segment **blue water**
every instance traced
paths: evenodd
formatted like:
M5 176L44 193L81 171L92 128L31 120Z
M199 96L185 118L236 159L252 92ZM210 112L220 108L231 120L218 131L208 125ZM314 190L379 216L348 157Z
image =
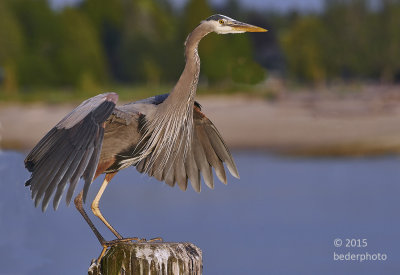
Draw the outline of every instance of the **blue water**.
M400 157L341 159L322 159L284 158L251 152L235 152L234 156L241 176L240 181L230 177L227 186L216 184L214 191L204 187L200 195L191 190L182 192L139 174L132 168L120 172L113 180L107 189L100 204L103 213L124 236L136 236L148 238L161 236L167 241L193 242L203 250L204 275L215 274L400 274ZM91 259L97 257L101 250L97 240L73 206L67 207L62 203L58 211L49 210L44 214L33 206L28 188L23 185L29 174L23 167L24 155L14 152L1 152L0 160L0 274L54 274L55 270L64 272L56 274L86 274ZM350 262L334 261L333 253L387 253L387 261ZM367 248L335 248L333 242L337 238L367 239ZM88 200L92 200L101 180L97 180L92 186ZM112 235L97 220L96 223L107 239L112 239Z

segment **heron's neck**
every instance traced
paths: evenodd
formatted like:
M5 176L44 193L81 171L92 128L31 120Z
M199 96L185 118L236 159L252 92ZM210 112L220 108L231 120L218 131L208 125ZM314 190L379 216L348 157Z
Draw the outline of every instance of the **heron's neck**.
M201 39L210 32L209 27L202 25L200 25L191 32L188 36L185 43L185 54L186 62L185 67L179 79L174 88L167 99L170 103L174 102L170 106L176 106L177 102L181 106L189 104L194 102L194 98L196 93L200 70L200 59L198 53L198 45Z
M148 157L149 159L145 165L145 170L150 171L155 163L159 163L157 171L163 171L167 164L175 161L179 156L185 159L187 153L191 150L193 127L193 111L194 97L196 92L200 70L200 60L197 52L199 41L209 32L206 27L199 25L188 37L185 44L185 48L186 64L183 72L179 80L170 94L162 103L158 105L156 111L153 116L148 118L146 133L143 135L142 140L147 140L144 148L137 161L139 162Z

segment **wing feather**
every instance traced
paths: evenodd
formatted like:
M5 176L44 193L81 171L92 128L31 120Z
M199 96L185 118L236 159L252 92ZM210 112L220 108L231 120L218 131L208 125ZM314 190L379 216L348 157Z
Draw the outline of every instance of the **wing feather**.
M58 171L56 175L48 186L45 192L44 191L44 196L42 204L42 211L46 211L49 202L56 188L57 187L64 184L62 183L67 180L66 176L69 176L68 171L72 168L73 162L78 154L79 152L77 151L75 152L70 154L67 158L63 164L62 168ZM58 186L57 186L57 182L58 182Z
M94 144L94 150L92 154L91 158L82 176L85 182L83 190L83 201L85 202L90 185L93 180L96 171L100 156L102 143L103 142L104 134L104 129L103 127L99 127L96 138L95 137Z
M93 146L85 151L84 155L80 161L78 168L76 170L70 180L70 184L67 193L66 199L67 205L69 205L73 195L76 186L78 182L81 175L83 174L84 170L87 166L93 153L94 149ZM56 195L53 202L53 207L56 209L58 205L65 187L59 185Z
M182 155L179 155L176 160L175 165L175 176L177 183L177 184L181 190L185 191L187 188L188 183L187 182L187 178L184 164L183 160Z
M204 127L205 130L209 138L211 144L215 152L222 161L226 163L228 169L233 176L237 178L240 178L235 164L233 158L230 153L229 150L226 145L218 131L213 124L209 120L209 124Z
M195 132L193 146L194 155L197 167L199 168L201 173L203 177L203 179L207 186L211 188L212 189L214 188L213 177L211 167L208 162L202 146L201 142L198 137L196 131ZM193 186L193 187L196 192L200 192L201 190L201 186L200 184L197 186Z
M45 160L39 168L37 176L34 172L31 183L32 189L32 198L35 199L35 207L37 207L41 199L44 194L44 190L46 189L48 185L54 177L58 170L57 167L61 165L64 160L63 157L64 157L65 149L67 148L67 144L62 144L58 149L58 150L54 156L46 158Z
M164 170L165 171L161 171L163 180L165 181L165 183L172 187L175 185L175 180L173 171L174 169L174 162L170 161L168 162L167 162L166 166Z
M201 143L207 159L210 165L213 167L218 178L222 183L227 184L227 181L225 171L223 166L223 162L221 160L217 155L214 150L212 146L209 138L205 131L204 126L197 126L197 134Z
M212 168L214 168L216 175L221 182L227 184L227 179L223 163L226 163L227 168L234 177L240 178L233 158L221 135L213 124L200 110L200 105L196 102L193 110L194 130L192 145L190 149L187 153L185 161L183 161L183 153L177 155L176 159L169 159L163 171L156 170L158 169L157 161L149 170L149 175L161 181L165 181L169 186L174 186L176 182L180 189L186 191L189 179L194 190L200 193L201 189L200 173L206 185L213 190L214 182ZM151 153L147 158L136 164L136 169L141 173L146 172L146 160L152 157Z
M193 150L192 148L188 153L185 164L185 168L189 179L194 190L199 190L199 193L201 188L200 185L201 185L200 174L199 168L198 168L194 157Z
M93 142L93 137L99 126L91 124L85 131L86 134L82 137L83 143L73 151L77 153L73 156L73 160L70 156L71 161L67 165L68 169L61 180L59 181L58 185L54 184L52 185L53 190L46 191L46 195L43 201L43 205L46 204L43 211L46 209L47 205L50 200L51 196L57 186L57 190L53 200L53 207L55 210L57 209L62 195L68 182L68 181L73 182L74 180L74 176L78 173L82 174L80 171L82 163L84 163L86 159L88 154L92 154L93 150L87 149L90 143ZM70 197L73 194L67 194L66 200L68 206L70 201L69 195Z
M85 101L64 118L52 129L44 136L28 155L25 161L26 168L32 173L31 178L26 184L31 186L32 196L36 206L42 201L42 210L45 211L56 189L53 201L54 210L58 207L62 194L69 181L70 185L67 196L67 203L69 203L79 178L83 177L85 181L84 190L84 199L93 179L98 164L104 133L103 125L114 109L118 96L114 93L107 93L96 96Z
M170 186L172 187L175 186L175 176L173 166L171 166L169 171L167 173L165 177L165 183Z

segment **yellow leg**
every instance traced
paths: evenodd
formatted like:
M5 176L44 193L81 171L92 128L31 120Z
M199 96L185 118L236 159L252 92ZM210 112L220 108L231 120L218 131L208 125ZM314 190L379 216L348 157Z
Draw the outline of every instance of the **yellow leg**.
M110 230L118 239L122 239L122 237L111 225L104 217L100 211L99 206L99 202L104 191L111 180L115 174L116 173L112 173L110 174L106 174L105 178L100 188L100 189L92 203L91 208L94 215L98 217Z
M105 241L104 239L97 230L87 215L83 208L82 200L82 196L83 192L80 193L75 199L75 204L77 208L94 232L99 240L103 248L101 253L97 260L99 264L102 258L109 247L119 243L129 242L132 241L145 242L164 241L159 237L151 239L148 241L145 239L141 239L136 237L128 238L123 238L111 225L104 217L101 212L99 208L99 202L108 184L116 173L109 173L111 174L106 174L105 178L100 188L100 189L92 203L91 207L92 211L110 230L118 239L110 241Z

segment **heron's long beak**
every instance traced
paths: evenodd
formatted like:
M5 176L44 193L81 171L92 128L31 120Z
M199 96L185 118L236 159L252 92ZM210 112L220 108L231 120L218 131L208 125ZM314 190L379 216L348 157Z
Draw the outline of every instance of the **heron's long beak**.
M236 21L231 24L231 26L232 28L237 31L248 32L267 32L268 30L263 28L252 25L246 23L238 22L240 21Z

